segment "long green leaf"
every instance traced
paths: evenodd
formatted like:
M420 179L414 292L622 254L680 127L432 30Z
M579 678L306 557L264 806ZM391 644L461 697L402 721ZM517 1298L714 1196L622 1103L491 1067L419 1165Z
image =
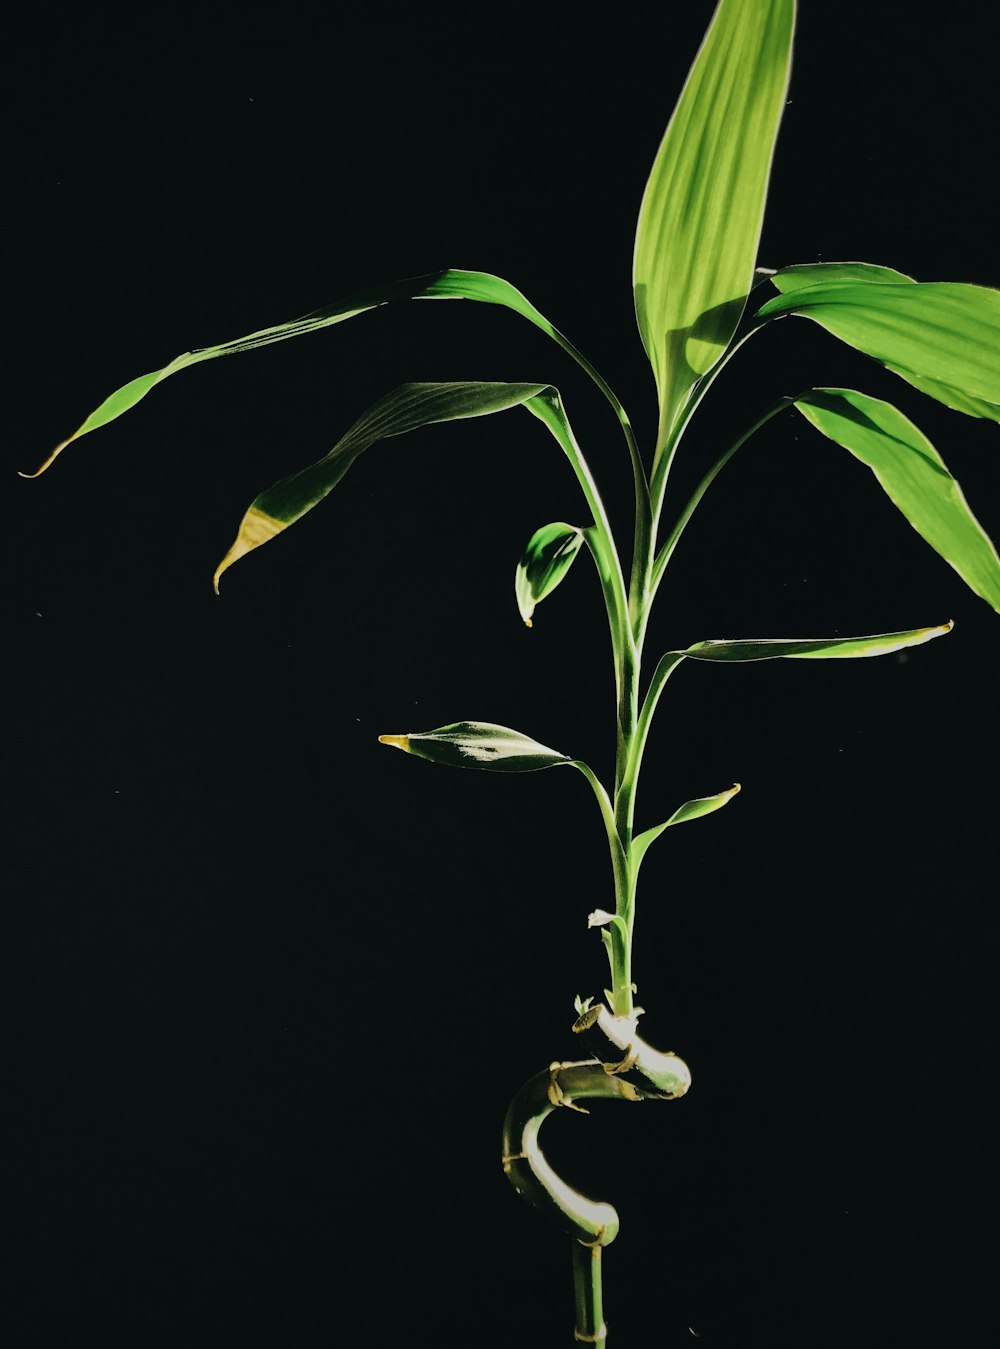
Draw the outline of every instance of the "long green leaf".
M931 396L972 415L996 417L1000 397L1000 290L961 283L871 282L852 280L836 280L793 289L768 301L756 315L763 320L796 314L812 319L845 342L878 361Z
M486 415L520 405L544 392L553 392L545 384L460 382L452 383L410 383L398 387L371 406L321 460L281 480L256 497L243 518L236 540L219 564L213 580L217 592L221 575L237 560L273 538L316 506L344 476L355 460L376 441L401 434L429 424Z
M853 658L877 656L924 643L952 631L953 623L898 632L851 638L711 640L700 642L677 654L697 660L723 662L746 662L780 658Z
M1000 559L993 544L969 508L960 487L927 437L891 404L848 389L813 389L795 401L796 408L820 432L852 453L870 468L883 489L918 533L956 570L969 587L1000 613Z
M526 626L532 627L534 608L560 584L571 566L584 542L584 531L561 522L554 522L540 528L532 535L517 566L515 577L515 593L520 614Z
M20 475L33 478L46 470L66 446L86 434L103 427L132 408L158 384L183 369L209 359L239 354L326 328L393 301L405 299L467 299L504 306L521 315L570 352L599 383L618 409L620 405L598 376L555 327L511 283L487 273L450 269L367 288L339 301L294 320L259 330L237 339L183 353L159 369L130 380L107 397L72 434L59 444L35 472Z
M658 150L640 208L634 254L634 286L638 327L654 372L661 407L657 454L661 454L676 413L696 380L714 366L732 338L751 288L772 158L788 82L795 11L794 0L721 0Z
M913 278L888 267L856 262L841 263L794 264L771 275L769 279L782 294L816 285L840 281L861 281L875 283L905 283L916 284ZM885 368L896 374L927 395L964 414L1000 422L1000 405L970 395L937 380L914 373L884 360Z
M572 763L569 757L551 749L512 729L491 723L479 722L459 722L425 732L379 736L379 741L434 763L450 766L505 772L535 771L558 765Z

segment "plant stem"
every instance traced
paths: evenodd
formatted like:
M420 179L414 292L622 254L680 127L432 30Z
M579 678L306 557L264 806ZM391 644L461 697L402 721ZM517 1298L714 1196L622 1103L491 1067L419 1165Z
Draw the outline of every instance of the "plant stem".
M733 456L755 433L776 415L794 402L794 397L783 396L775 401L759 419L728 448L716 461L695 490L670 533L654 564L651 589L654 596L667 564L684 530L711 484Z
M572 1261L576 1311L575 1340L584 1343L603 1343L607 1337L607 1328L604 1321L602 1287L601 1245L588 1245L574 1238L572 1242Z

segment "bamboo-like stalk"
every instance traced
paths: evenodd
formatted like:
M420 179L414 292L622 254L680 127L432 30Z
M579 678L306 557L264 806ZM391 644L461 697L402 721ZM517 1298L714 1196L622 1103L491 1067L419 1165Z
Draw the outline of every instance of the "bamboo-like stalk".
M579 1343L602 1343L608 1338L603 1307L601 1250L618 1236L620 1217L612 1204L588 1198L568 1184L553 1169L541 1149L538 1137L543 1121L558 1108L565 1107L586 1113L579 1100L604 1099L636 1102L647 1099L671 1099L684 1094L690 1083L690 1072L679 1057L654 1051L635 1032L635 1018L614 1018L603 1005L581 1014L573 1028L578 1034L600 1030L624 1056L618 1063L604 1063L600 1058L556 1063L527 1081L512 1100L503 1125L502 1167L516 1192L541 1211L571 1238L576 1317L574 1335Z
M600 1244L587 1244L575 1239L571 1242L576 1314L574 1337L576 1341L586 1343L603 1343L607 1338L607 1328L603 1313L602 1266L602 1248Z

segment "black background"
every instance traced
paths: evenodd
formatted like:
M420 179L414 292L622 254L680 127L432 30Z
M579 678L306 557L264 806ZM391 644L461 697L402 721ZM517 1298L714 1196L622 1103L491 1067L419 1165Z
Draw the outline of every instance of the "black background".
M583 520L572 477L542 428L522 412L426 430L373 450L310 520L231 572L216 600L209 577L255 492L322 453L371 401L404 379L528 379L557 383L621 527L629 525L627 463L612 414L568 359L515 315L475 304L403 304L307 339L184 372L35 482L17 481L114 386L184 351L293 317L375 281L458 265L506 276L575 340L616 388L648 444L653 390L632 317L629 278L634 219L648 168L711 6L558 7L220 6L205 14L36 7L9 53L3 612L7 643L4 951L7 1269L5 1344L49 1347L569 1344L572 1311L566 1243L520 1206L498 1169L500 1121L515 1087L554 1058L574 1056L572 998L605 983L604 955L585 915L610 899L605 847L585 782L561 771L510 779L446 772L379 748L375 736L473 717L512 725L607 770L612 746L611 674L598 592L582 563L525 630L513 606L513 566L530 532L549 519ZM994 805L996 618L896 515L864 469L787 413L735 459L688 531L658 605L650 653L707 637L859 634L957 620L948 640L879 661L683 668L659 717L640 794L641 824L739 779L745 791L723 814L672 833L646 861L635 964L648 1038L691 1062L696 1085L684 1102L561 1118L547 1126L551 1156L579 1186L619 1204L623 1234L606 1255L608 1313L615 1345L858 1346L976 1344L994 1267L995 888ZM954 4L922 23L911 5L805 5L761 253L764 265L860 257L931 279L997 282L993 49L981 8ZM815 383L854 385L899 402L935 441L987 528L1000 529L997 429L933 405L808 324L784 322L753 342L719 381L677 472L681 489L776 396Z

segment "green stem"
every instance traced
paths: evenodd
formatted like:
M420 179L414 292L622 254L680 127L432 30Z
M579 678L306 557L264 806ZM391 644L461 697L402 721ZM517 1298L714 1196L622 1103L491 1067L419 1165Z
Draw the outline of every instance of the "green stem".
M574 1337L577 1342L590 1343L604 1343L608 1337L603 1312L602 1271L601 1260L603 1248L599 1245L587 1245L574 1238L571 1244L576 1313L576 1320Z
M701 402L718 377L743 345L769 321L765 320L756 322L724 351L715 366L697 381L690 391L687 401L680 410L662 447L658 450L655 458L651 489L654 538L663 504L670 468L684 433Z
M714 463L693 493L656 558L652 574L651 595L655 595L664 571L683 532L711 484L737 451L762 427L781 411L795 402L795 398L784 396L774 402L760 418L727 449Z
M616 662L628 631L628 602L622 569L613 534L597 485L575 436L558 394L553 389L547 394L541 394L527 400L523 406L546 425L568 458L592 513L595 524L584 532L597 564L608 613Z
M552 333L556 341L589 376L614 409L626 438L632 468L635 499L635 547L633 552L631 581L629 591L630 597L642 591L643 569L651 548L652 528L652 506L648 479L628 415L614 392L596 369L562 333L553 328ZM632 614L633 628L637 615Z

